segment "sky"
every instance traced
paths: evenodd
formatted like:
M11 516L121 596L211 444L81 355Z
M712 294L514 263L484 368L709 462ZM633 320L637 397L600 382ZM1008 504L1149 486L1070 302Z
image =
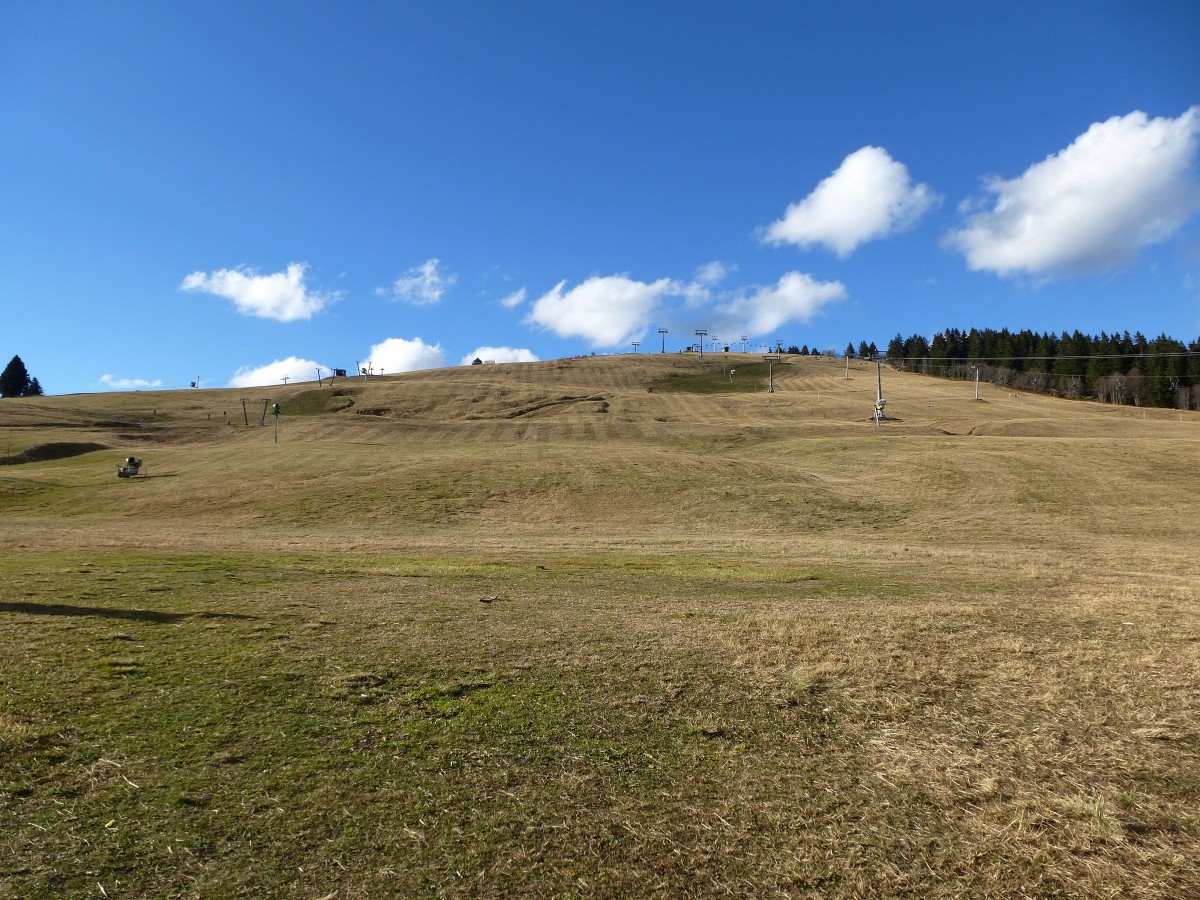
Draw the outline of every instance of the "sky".
M703 329L717 344L757 351L776 341L825 350L960 327L1164 334L1189 342L1200 332L1200 4L1191 0L716 2L519 2L405 2L4 0L0 23L0 356L19 355L47 393L259 386L316 379L336 368L391 373L483 361L532 361L587 354L680 351Z

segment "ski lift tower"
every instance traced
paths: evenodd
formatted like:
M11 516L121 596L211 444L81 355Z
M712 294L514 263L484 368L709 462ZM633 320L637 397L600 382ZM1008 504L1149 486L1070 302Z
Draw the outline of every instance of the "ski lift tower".
M763 361L767 363L769 367L769 384L768 393L774 393L773 380L773 365L781 361L781 356L774 354L769 354L762 357Z
M699 339L699 348L700 358L703 359L703 351L704 339L709 332L705 329L699 329L694 332Z

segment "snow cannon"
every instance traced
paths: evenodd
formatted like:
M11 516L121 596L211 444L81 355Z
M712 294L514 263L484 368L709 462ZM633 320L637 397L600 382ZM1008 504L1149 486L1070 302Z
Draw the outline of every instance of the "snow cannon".
M117 473L119 478L131 478L138 475L143 463L141 459L133 456L128 456L123 463L117 466Z

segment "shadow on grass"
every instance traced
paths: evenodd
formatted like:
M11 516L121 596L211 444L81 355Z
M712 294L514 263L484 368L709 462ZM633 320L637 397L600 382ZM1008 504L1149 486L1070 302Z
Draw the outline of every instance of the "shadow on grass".
M161 623L175 623L191 618L256 619L254 615L210 612L188 613L176 613L141 610L134 610L79 606L64 604L49 604L25 602L0 602L0 613L9 612L39 615L80 616L91 616Z

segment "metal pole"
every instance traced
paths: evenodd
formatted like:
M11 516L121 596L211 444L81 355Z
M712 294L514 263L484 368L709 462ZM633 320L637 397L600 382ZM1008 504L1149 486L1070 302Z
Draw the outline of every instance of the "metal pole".
M879 425L883 417L884 401L882 393L882 382L881 378L882 358L877 356L872 360L875 361L877 366L877 398L874 413L876 424Z
M975 366L975 399L980 400L979 389L980 366Z
M763 357L763 361L768 363L769 369L769 384L768 393L774 394L773 379L773 366L775 362L780 361L780 357L776 355L768 355Z
M665 337L669 330L665 328L659 328L658 332L662 337L662 348L661 352L665 354Z

